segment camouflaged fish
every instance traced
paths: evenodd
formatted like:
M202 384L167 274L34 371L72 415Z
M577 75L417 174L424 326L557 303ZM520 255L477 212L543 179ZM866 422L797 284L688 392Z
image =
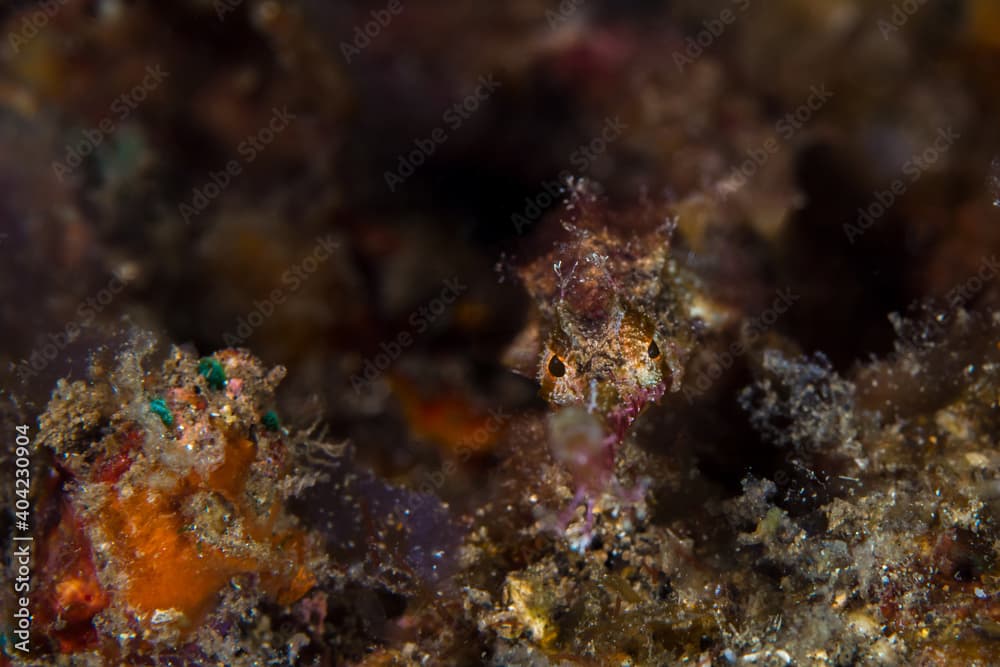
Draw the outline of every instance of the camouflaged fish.
M610 214L592 194L577 189L567 209L573 221L563 223L568 239L556 243L551 251L521 267L518 273L534 303L533 318L505 356L508 364L523 374L536 377L543 397L554 407L576 405L597 416L618 441L646 405L681 387L685 365L703 322L706 306L698 296L697 280L672 257L672 237L675 225L671 217L651 208L626 216Z

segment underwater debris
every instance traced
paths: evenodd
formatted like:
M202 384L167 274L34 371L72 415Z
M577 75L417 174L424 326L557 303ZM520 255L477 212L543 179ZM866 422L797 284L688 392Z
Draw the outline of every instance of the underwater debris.
M855 387L851 383L839 378L827 358L818 352L813 359L787 359L778 350L768 350L763 356L762 377L755 385L744 390L740 397L741 403L751 414L751 422L766 437L783 446L793 446L810 450L857 448L858 426L855 413L856 404Z

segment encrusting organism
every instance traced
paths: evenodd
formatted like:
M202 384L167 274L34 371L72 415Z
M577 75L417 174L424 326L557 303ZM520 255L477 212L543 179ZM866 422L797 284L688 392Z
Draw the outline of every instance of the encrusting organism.
M293 445L272 408L274 390L284 375L283 367L267 370L247 351L228 349L201 359L174 347L159 370L146 370L147 352L138 343L120 352L116 368L94 362L89 380L60 381L40 422L39 445L51 455L54 465L47 502L58 510L41 541L38 575L46 584L37 610L38 653L95 651L109 660L144 654L156 646L200 645L197 639L215 631L233 611L222 602L226 591L242 591L251 605L259 596L283 606L295 603L319 582L326 563L314 536L300 526L284 506L296 483Z

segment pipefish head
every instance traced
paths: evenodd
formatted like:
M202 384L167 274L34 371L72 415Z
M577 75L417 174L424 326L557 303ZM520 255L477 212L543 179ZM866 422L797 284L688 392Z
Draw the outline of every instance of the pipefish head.
M656 402L681 374L681 366L673 341L658 332L653 320L614 292L593 289L593 284L584 281L579 288L568 290L557 308L538 361L538 377L543 397L553 406L581 405L591 412L599 414L609 429L621 434L649 402Z

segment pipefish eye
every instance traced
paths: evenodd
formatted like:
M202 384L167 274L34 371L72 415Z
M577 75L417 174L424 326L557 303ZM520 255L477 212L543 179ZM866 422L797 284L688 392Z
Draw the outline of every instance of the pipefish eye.
M647 352L650 359L657 359L660 355L660 350L655 340L651 340L649 344Z
M550 359L547 367L550 374L555 377L562 377L565 375L566 369L565 365L558 355L553 355Z

